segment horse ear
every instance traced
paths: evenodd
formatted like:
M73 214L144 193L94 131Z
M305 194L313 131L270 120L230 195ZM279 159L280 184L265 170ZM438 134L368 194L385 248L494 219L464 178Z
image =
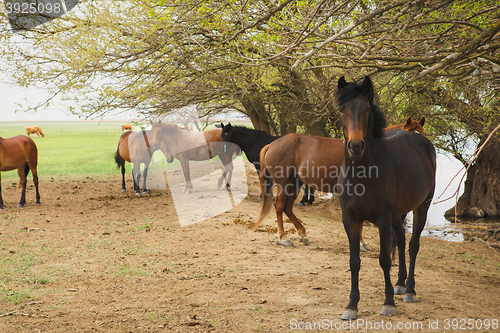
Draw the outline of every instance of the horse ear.
M373 87L371 79L367 76L366 75L364 81L363 79L362 87L362 91L370 102L373 101L374 94Z
M411 126L412 121L411 117L406 117L405 127L406 126Z
M158 125L161 125L161 120L159 120L158 123Z
M230 121L227 126L226 124L226 126L230 129L231 129L231 126L232 128Z
M343 76L339 78L338 83L338 89L340 90L346 87L347 85L347 83L344 76Z
M419 120L420 125L423 127L425 123L425 119L426 120L424 116Z
M222 121L220 124L220 128L223 129L224 129L224 125Z
M149 122L152 127L153 123L151 119L150 118Z

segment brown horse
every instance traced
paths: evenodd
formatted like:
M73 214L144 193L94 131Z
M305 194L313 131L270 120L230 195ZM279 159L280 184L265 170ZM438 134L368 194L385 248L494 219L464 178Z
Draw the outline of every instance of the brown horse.
M35 135L39 136L45 137L45 135L40 127L36 126L32 126L30 127L26 127L27 135L29 136L31 134L37 134Z
M5 139L0 137L0 171L8 171L17 169L20 180L19 184L22 189L21 199L17 207L23 207L25 203L27 176L30 170L32 173L36 191L36 205L40 205L40 197L38 187L37 164L37 156L38 154L37 147L33 140L27 136L21 135L20 135ZM1 172L0 174L0 210L3 209L3 200L1 194Z
M258 228L262 221L269 213L272 207L273 183L277 184L277 195L275 206L278 228L278 239L284 246L291 246L292 242L288 239L283 227L283 212L288 216L295 227L304 244L309 245L309 241L305 228L293 212L294 203L303 184L320 191L327 193L334 193L337 188L338 179L344 159L343 153L344 147L343 139L329 138L324 138L300 134L289 134L265 146L261 151L260 165L261 169L261 182L263 197L261 212L254 229ZM404 123L385 128L387 132L403 130L423 133L424 117L418 122L408 117ZM367 246L362 237L362 224L360 230L360 249L365 252Z
M435 148L426 137L412 132L400 131L384 132L385 116L373 101L374 91L371 80L366 76L361 84L347 83L342 76L338 82L338 90L335 95L335 101L340 110L345 140L344 149L344 167L355 171L342 173L339 178L339 186L344 190L339 196L342 213L342 219L349 241L350 256L351 288L348 306L341 318L345 320L352 320L358 317L360 258L359 254L360 230L362 224L366 219L378 227L380 239L380 249L379 262L384 272L385 286L385 301L380 314L390 316L397 315L393 294L405 294L404 302L418 302L415 290L415 264L420 245L420 235L426 223L428 209L431 203L435 187L436 155ZM409 246L410 266L407 274L405 256L405 233L402 222L402 216L413 210L413 230ZM398 280L394 289L391 282L390 269L392 264L391 253L397 244L399 263ZM376 177L366 174L366 170L372 168L377 172ZM348 187L352 189L349 194Z
M163 143L169 147L174 157L180 161L183 171L186 183L185 188L185 192L191 192L193 187L190 178L189 161L197 161L208 160L218 155L224 167L224 172L218 181L217 188L221 187L225 177L227 176L226 188L230 187L233 168L232 157L234 153L239 153L239 149L236 145L232 145L226 152L224 152L221 134L223 129L217 129L201 132L193 132L172 124L166 124L160 121L156 122L151 122L153 142L156 145Z
M148 170L154 151L161 149L170 164L173 160L173 157L168 148L164 145L152 146L152 136L151 131L146 131L144 130L140 132L128 131L121 135L115 157L115 161L118 167L121 167L122 177L122 192L126 191L125 180L125 161L129 162L133 164L132 172L133 178L133 185L136 195L141 195L139 183L141 175L140 172L140 165L144 163L143 182L143 194L147 194L148 192L146 184Z
M132 131L133 127L132 129L132 125L124 124L121 125L121 130L122 132L126 130L128 130Z

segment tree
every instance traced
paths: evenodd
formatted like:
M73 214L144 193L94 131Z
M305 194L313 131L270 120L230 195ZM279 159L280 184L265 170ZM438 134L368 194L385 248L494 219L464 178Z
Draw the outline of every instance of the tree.
M426 116L429 135L439 148L452 152L463 163L469 158L463 148L465 139L472 138L478 145L499 121L500 25L500 6L494 1L479 2L444 0L388 1L362 0L357 2L316 0L302 1L287 0L223 1L130 0L126 2L106 2L82 1L80 9L42 26L17 34L3 33L0 38L11 43L3 51L2 56L19 84L49 86L55 94L63 94L78 101L80 108L72 111L86 117L96 117L114 110L136 109L146 118L191 105L199 105L208 114L232 108L248 115L256 128L280 134L299 131L322 136L341 136L337 110L330 99L339 75L357 79L370 74L379 88L379 100L391 122L398 122L405 116ZM499 179L500 169L492 158L500 139L495 135L469 175L461 211L465 215L475 204L489 216L499 215L500 193L494 179Z

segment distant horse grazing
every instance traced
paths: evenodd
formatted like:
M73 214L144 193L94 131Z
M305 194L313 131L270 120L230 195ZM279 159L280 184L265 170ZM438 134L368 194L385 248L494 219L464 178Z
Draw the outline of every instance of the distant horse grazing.
M121 130L122 132L126 130L128 130L132 131L133 127L132 129L132 125L122 124L121 126Z
M252 129L241 126L232 126L230 122L225 126L221 123L222 132L221 134L224 145L224 150L226 151L227 143L233 143L240 147L240 148L245 154L250 163L252 163L256 169L257 173L260 178L260 152L263 147L280 138L280 136L273 136L264 131ZM303 197L301 201L302 205L308 204L312 204L314 200L314 190L310 189L306 186Z
M240 154L240 149L235 145L231 146L225 153L224 151L221 134L222 129L217 129L201 132L193 132L173 124L166 124L160 121L156 122L151 122L152 128L153 140L154 144L164 144L168 146L174 157L180 161L186 182L184 193L190 193L193 188L190 177L189 161L201 161L210 159L218 155L224 167L224 171L217 184L217 189L221 188L224 180L227 174L226 188L230 188L233 168L232 157L235 153Z
M31 134L37 134L35 135L39 136L45 137L45 135L40 127L36 126L32 126L30 127L26 127L27 135L29 136Z
M22 188L22 192L20 201L17 207L23 207L25 203L27 176L30 170L32 173L36 191L36 205L40 205L40 197L38 187L37 164L37 147L33 140L27 136L21 135L20 135L5 139L0 137L0 171L8 171L17 169L20 180L19 184ZM3 200L1 194L1 173L0 175L0 210L3 209Z
M300 134L288 134L262 149L261 154L261 182L263 197L261 212L256 224L256 229L269 213L272 207L272 194L273 182L277 185L278 191L275 205L278 227L278 239L284 246L291 246L292 242L287 238L283 226L283 212L288 216L297 230L302 242L308 246L309 242L305 228L293 212L293 205L303 184L308 185L311 190L315 189L327 193L334 193L338 188L337 183L344 160L344 146L343 139L317 137ZM396 131L415 131L423 133L423 125L425 118L419 122L407 118L404 123L385 128L386 133ZM360 230L360 250L366 251L366 244L362 238L362 224Z
M347 83L342 76L338 82L338 90L335 95L335 100L340 110L345 139L344 150L344 168L346 172L340 174L338 183L343 192L339 194L342 211L342 220L349 240L350 256L351 286L350 300L344 313L341 317L344 321L358 318L360 256L359 252L360 232L363 221L367 220L378 226L380 238L380 249L379 262L384 272L385 284L385 301L380 314L390 316L397 315L393 294L405 294L404 302L416 302L415 281L414 273L416 258L420 245L420 235L426 223L427 214L434 192L435 185L436 155L434 147L426 137L413 132L401 131L384 132L385 117L373 100L374 92L371 80L366 76L361 84ZM409 247L410 261L408 280L405 259L405 234L401 216L413 210L413 231ZM394 289L390 279L391 253L397 243L399 262L398 280ZM378 175L372 178L365 172L374 167Z
M166 157L169 163L173 162L173 157L167 147L163 145L154 147L152 144L152 136L151 131L146 131L144 130L140 132L128 131L121 135L115 157L115 161L118 167L121 167L122 177L122 192L126 191L125 180L125 161L129 162L133 164L132 172L133 178L133 185L136 195L141 195L139 183L140 181L140 165L144 163L143 186L143 195L148 193L146 183L148 170L153 152L160 148Z

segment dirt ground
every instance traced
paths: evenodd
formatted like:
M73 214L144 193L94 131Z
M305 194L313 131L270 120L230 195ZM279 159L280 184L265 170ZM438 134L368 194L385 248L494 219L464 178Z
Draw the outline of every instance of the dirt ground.
M305 224L312 243L306 247L292 234L293 247L287 248L276 243L275 214L270 214L266 225L256 232L249 230L259 213L258 189L250 180L249 196L233 209L209 220L180 228L169 190L156 190L139 198L133 194L128 174L128 192L120 193L120 176L103 178L61 179L42 178L41 184L42 206L35 206L33 186L28 189L26 207L16 208L20 193L13 184L4 181L2 188L5 207L0 213L1 294L0 311L0 332L317 332L321 331L390 332L447 332L461 328L470 331L498 331L500 316L500 254L481 241L454 243L428 238L422 238L416 273L416 289L420 302L405 304L400 296L396 296L397 317L379 316L384 296L383 274L378 262L378 230L367 226L363 232L372 250L362 254L360 286L359 320L351 323L341 321L340 316L348 302L350 287L347 238L340 220L340 211L334 202L319 200L313 206L297 207L295 211ZM252 169L247 169L254 182L256 176ZM395 283L397 271L396 266L391 272ZM287 230L293 230L292 224L286 224Z

